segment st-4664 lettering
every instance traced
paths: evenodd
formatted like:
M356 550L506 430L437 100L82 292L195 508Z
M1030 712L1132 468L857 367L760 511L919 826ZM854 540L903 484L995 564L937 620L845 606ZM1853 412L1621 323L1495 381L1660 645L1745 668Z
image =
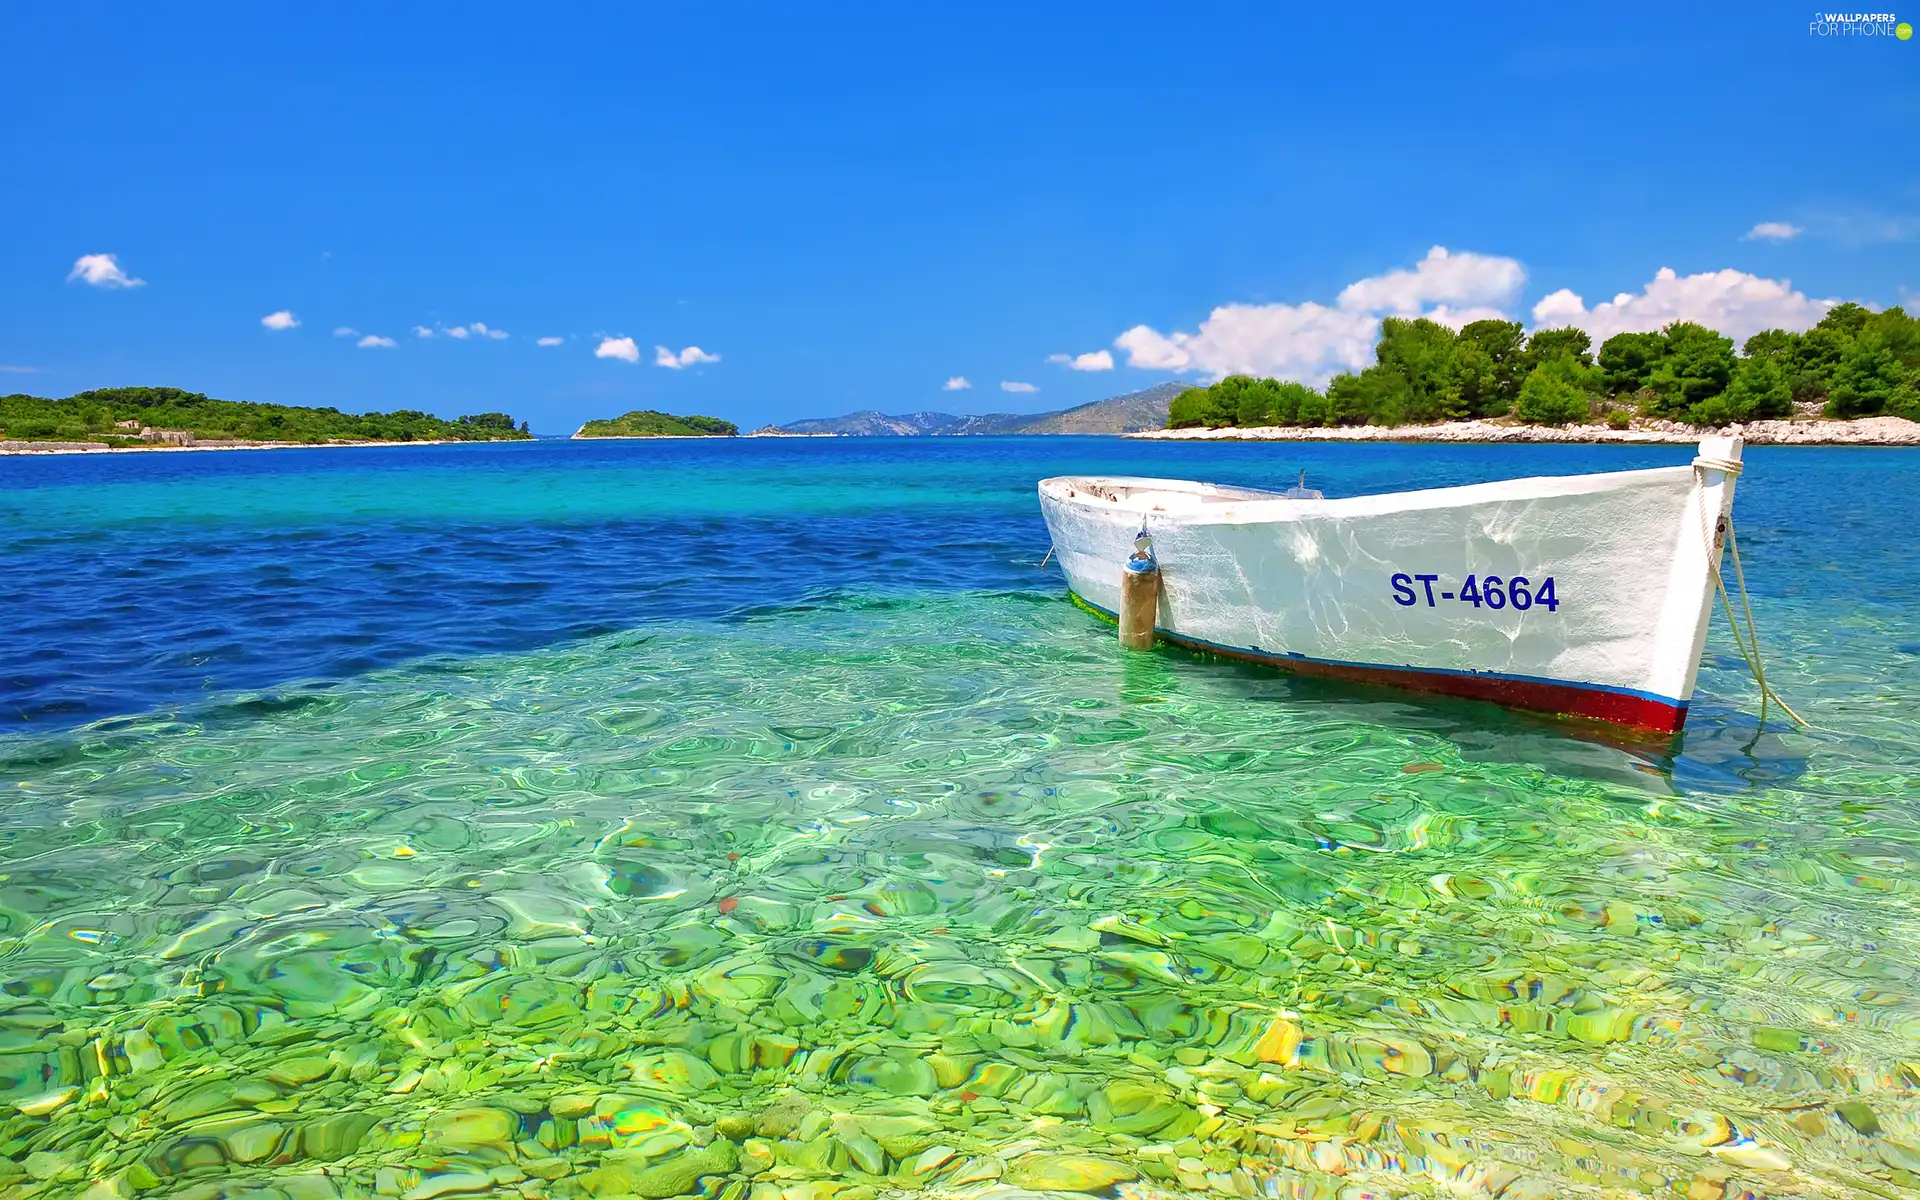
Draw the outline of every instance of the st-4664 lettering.
M1395 603L1406 608L1422 604L1430 608L1449 602L1499 610L1509 608L1524 612L1536 607L1556 612L1559 604L1553 577L1549 576L1534 582L1525 576L1470 575L1456 588L1436 574L1395 573L1390 577Z

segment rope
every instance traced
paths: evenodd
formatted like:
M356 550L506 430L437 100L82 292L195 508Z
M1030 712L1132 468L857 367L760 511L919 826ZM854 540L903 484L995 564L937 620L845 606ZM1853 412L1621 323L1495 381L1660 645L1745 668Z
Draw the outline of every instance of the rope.
M1043 568L1047 565L1054 553L1057 547L1050 545L1049 549L1038 567Z
M1776 705L1803 728L1814 728L1777 694L1767 682L1760 652L1757 631L1738 547L1734 523L1730 512L1723 519L1727 537L1728 556L1732 561L1746 623L1744 635L1732 605L1714 538L1706 524L1707 518L1703 504L1702 511L1703 531L1717 592L1731 632L1743 658L1757 682L1761 697L1759 724L1764 727L1769 701ZM1739 461L1700 455L1691 464L1697 469L1722 471L1729 479L1740 474L1743 466Z
M1757 632L1737 545L1737 538L1730 514L1726 519L1729 555L1733 563L1746 621L1746 641L1742 639L1723 574L1716 557L1714 571L1717 588L1727 620L1742 654L1755 678L1761 694L1760 724L1764 726L1769 699L1803 728L1812 728L1811 724L1801 716L1776 693L1766 681L1758 643Z

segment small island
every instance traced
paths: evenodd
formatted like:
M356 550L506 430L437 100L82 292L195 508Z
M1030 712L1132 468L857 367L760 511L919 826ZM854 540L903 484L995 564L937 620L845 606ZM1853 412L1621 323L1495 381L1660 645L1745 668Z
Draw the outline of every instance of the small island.
M677 416L654 410L634 410L616 418L588 421L573 435L575 439L665 437L733 437L739 434L737 425L723 419L702 415Z
M120 450L226 449L532 440L528 426L501 412L479 413L448 421L417 410L349 414L332 407L305 407L221 400L171 387L130 387L89 390L59 400L20 394L0 396L0 452L19 453Z

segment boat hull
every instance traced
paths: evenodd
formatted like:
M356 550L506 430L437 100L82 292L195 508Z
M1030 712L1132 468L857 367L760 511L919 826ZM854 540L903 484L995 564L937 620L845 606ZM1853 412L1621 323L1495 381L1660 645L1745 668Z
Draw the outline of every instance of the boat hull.
M1110 619L1117 611L1121 568L1143 523L1151 535L1162 578L1156 632L1171 644L1309 675L1450 695L1660 732L1680 730L1691 700L1740 452L1739 439L1708 439L1693 467L1536 479L1339 500L1296 500L1175 480L1063 477L1041 483L1040 501L1068 587L1081 603Z

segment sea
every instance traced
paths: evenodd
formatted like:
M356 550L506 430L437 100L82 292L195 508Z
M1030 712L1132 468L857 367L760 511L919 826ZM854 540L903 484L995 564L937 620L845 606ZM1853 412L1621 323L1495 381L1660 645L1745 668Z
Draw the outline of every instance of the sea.
M1770 712L1717 613L1685 735L1647 745L1477 704L1304 679L1170 649L1133 655L1069 600L1035 504L1035 481L1062 472L1153 474L1350 494L1688 462L1689 447L1183 443L1033 437L627 441L0 458L0 1196L221 1198L705 1196L709 1200L870 1200L876 1196L1601 1197L1895 1197L1920 1187L1920 451L1752 448L1734 512L1767 678L1810 727Z

